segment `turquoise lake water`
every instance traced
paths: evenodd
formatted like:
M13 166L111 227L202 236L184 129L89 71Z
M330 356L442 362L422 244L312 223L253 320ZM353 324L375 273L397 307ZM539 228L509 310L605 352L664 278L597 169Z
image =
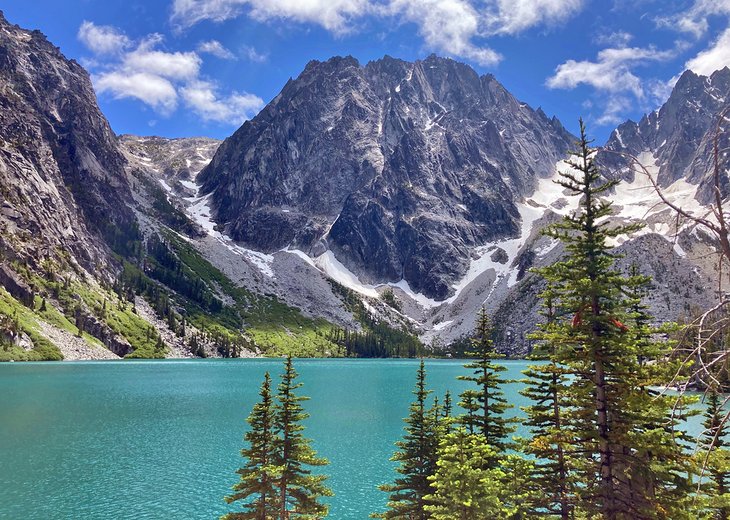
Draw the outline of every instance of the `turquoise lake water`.
M269 370L277 381L282 365L282 360L212 360L34 363L0 364L0 519L209 519L237 509L222 500L239 477L234 472L242 463L239 453L246 425L245 420L256 400L264 373ZM376 488L394 478L393 463L389 462L407 414L418 365L417 360L336 360L295 360L303 387L299 392L312 398L304 404L311 417L305 424L319 454L331 462L324 470L336 497L330 498L330 519L365 520L371 512L384 510L387 495ZM441 398L448 388L455 396L467 386L455 378L465 373L461 361L427 360L428 386ZM507 378L519 378L527 362L506 360ZM518 393L519 384L509 384L505 391L516 407L527 403Z

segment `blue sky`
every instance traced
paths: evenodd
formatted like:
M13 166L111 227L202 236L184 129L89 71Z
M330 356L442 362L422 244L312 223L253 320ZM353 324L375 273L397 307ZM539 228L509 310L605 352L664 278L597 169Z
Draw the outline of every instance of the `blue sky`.
M275 96L290 77L296 77L310 59L324 60L334 55L352 55L363 63L388 55L408 60L420 59L434 53L467 62L481 74L491 73L520 99L557 117L575 133L579 115L587 120L591 132L601 144L619 121L637 118L661 105L679 74L688 67L703 75L730 64L730 0L200 0L5 0L2 8L8 20L28 29L39 29L69 57L77 60L90 71L101 107L116 132L174 137L200 135L225 138Z

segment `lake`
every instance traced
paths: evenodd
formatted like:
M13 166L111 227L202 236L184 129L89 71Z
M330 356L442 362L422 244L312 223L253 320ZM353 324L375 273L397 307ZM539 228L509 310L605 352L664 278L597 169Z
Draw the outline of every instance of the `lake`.
M276 383L283 364L279 359L28 363L0 364L0 518L48 519L155 519L164 518L209 519L239 509L222 501L239 476L234 472L242 463L239 453L248 414L255 403L264 373L270 371ZM336 497L330 498L330 519L361 520L384 508L387 497L377 486L394 480L394 464L389 460L402 433L403 424L412 396L418 360L369 360L323 359L294 361L304 387L299 392L312 398L303 404L312 417L306 422L306 435L314 440L314 448L331 462L324 470ZM468 386L455 378L466 373L461 361L427 360L428 385L441 399L448 388L455 396ZM507 378L520 378L527 361L505 361ZM527 404L514 382L505 389L515 407Z

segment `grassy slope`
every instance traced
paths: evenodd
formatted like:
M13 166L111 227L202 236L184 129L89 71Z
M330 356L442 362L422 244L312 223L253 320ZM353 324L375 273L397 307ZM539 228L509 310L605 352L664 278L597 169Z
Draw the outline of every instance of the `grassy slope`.
M10 295L4 288L0 286L0 313L13 319L17 320L20 330L29 336L34 346L33 350L27 351L19 347L3 344L0 348L0 361L6 361L10 360L21 361L54 360L61 360L63 357L59 349L49 341L41 334L36 314L30 309L22 304Z
M178 257L193 274L202 280L210 287L216 287L235 302L233 309L224 307L219 316L209 314L193 307L188 309L191 322L199 327L216 327L220 330L230 330L231 310L235 310L235 316L240 319L240 323L257 348L267 355L276 356L290 353L299 357L318 356L340 356L344 353L339 346L326 339L333 327L327 320L304 317L298 309L288 306L274 297L254 294L244 288L236 286L230 279L206 260L189 244L170 232L167 238Z

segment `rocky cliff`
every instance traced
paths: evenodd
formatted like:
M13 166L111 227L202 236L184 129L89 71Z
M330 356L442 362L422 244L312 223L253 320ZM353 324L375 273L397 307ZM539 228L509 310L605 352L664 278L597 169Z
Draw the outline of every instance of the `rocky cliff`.
M6 255L34 263L46 258L75 263L95 272L107 262L100 236L114 236L117 230L133 228L130 187L124 168L126 163L117 145L117 140L97 105L93 88L87 72L75 62L67 60L39 31L29 32L8 23L0 13L0 180L2 204L0 211L0 246Z
M480 76L469 66L433 55L425 60L410 63L388 57L362 66L352 57L309 63L298 78L289 81L278 95L260 114L223 142L210 164L198 175L204 193L211 193L215 217L233 239L255 249L271 252L284 248L301 249L314 258L331 249L345 266L369 282L407 282L412 289L441 300L453 293L452 284L467 272L471 247L519 234L520 216L515 203L533 191L539 178L550 175L573 141L571 136L557 120L516 100L492 75Z
M684 72L676 83L668 100L661 108L646 115L638 122L627 121L614 130L598 158L610 172L627 180L634 180L632 161L627 155L639 158L644 165L650 167L660 185L666 188L680 179L699 186L697 199L706 205L713 201L714 193L712 187L712 146L716 133L721 140L719 148L725 148L728 143L728 132L717 133L719 115L730 106L730 68L726 67L708 76L700 76L689 70Z

